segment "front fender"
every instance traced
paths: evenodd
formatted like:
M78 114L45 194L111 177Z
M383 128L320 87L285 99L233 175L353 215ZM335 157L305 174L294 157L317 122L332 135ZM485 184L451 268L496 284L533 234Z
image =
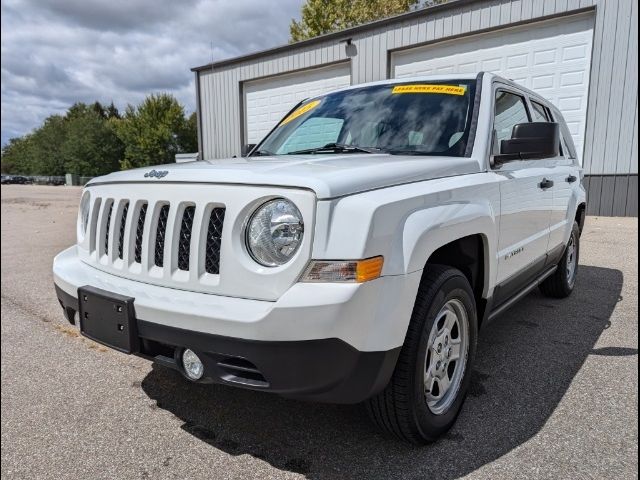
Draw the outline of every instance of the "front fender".
M452 177L368 192L334 200L318 202L312 255L314 259L357 259L383 255L385 260L382 275L388 279L386 286L377 297L374 312L376 329L363 333L378 342L374 337L384 337L394 345L401 345L408 327L423 269L429 257L440 247L458 239L473 235L481 235L484 249L484 297L491 295L495 281L497 241L496 213L500 204L499 185L494 175L482 174Z
M496 251L497 239L497 228L493 211L492 205L488 201L480 203L457 203L437 206L412 213L406 220L402 234L402 254L403 270L408 273L422 270L430 257L436 250L445 245L461 238L473 235L481 235L484 251L484 285L483 296L488 296L493 287L492 283L492 272L496 272L496 257L490 253Z
M313 247L313 259L356 259L384 255L383 276L407 275L423 269L430 255L441 246L469 235L482 235L485 252L485 293L489 293L493 285L496 270L497 232L496 215L500 202L499 186L494 177L484 174L441 179L369 192L332 201L318 202L316 232Z

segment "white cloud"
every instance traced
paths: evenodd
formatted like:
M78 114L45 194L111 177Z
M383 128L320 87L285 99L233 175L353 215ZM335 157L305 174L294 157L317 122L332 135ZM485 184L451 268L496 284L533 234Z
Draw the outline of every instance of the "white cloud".
M24 134L36 127L50 114L63 112L75 101L115 103L121 110L129 103L136 104L151 92L172 92L192 112L195 106L194 74L190 71L192 67L286 43L290 19L297 17L303 0L181 0L3 0L1 16L2 38L1 55L2 145L11 137Z

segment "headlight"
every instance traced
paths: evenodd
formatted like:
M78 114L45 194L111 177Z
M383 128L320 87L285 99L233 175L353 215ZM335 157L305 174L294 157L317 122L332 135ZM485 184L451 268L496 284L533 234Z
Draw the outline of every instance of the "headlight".
M85 191L81 199L79 210L79 222L78 239L81 240L85 236L87 228L89 221L90 199L90 193L87 191Z
M264 266L275 267L287 263L296 253L302 242L304 227L302 216L294 204L288 200L281 198L269 201L258 208L250 218L246 231L246 244L249 252L256 262Z

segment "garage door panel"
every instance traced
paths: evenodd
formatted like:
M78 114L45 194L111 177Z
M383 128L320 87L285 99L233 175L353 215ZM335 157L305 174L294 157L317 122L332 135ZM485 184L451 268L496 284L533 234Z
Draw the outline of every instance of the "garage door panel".
M348 86L351 84L350 68L348 64L342 64L286 75L278 76L260 80L245 82L244 87L245 113L245 120L247 143L258 143L296 103L306 98L317 96L328 91Z
M392 71L397 78L444 73L471 73L486 71L501 75L537 92L556 105L563 113L568 123L577 149L581 157L585 125L590 65L594 19L592 15L582 15L518 27L395 53L392 56Z
M478 69L477 62L471 62L469 63L461 63L458 68L460 74L461 73L474 73L478 71Z

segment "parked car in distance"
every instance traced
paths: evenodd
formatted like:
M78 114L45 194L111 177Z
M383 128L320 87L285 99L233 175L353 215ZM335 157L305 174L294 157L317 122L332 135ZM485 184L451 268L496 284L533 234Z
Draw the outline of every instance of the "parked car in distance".
M384 431L413 443L433 442L451 427L462 407L475 363L478 330L537 286L547 296L560 298L570 295L575 286L586 197L573 140L559 109L537 94L491 73L410 78L353 86L302 101L244 158L201 161L114 173L89 181L82 195L77 224L77 244L56 256L53 267L57 296L70 323L78 322L83 335L125 353L139 355L181 372L185 379L276 393L292 398L341 403L364 403L374 422Z
M3 175L1 180L2 184L28 184L32 183L31 179L27 177L18 175Z
M47 181L48 186L49 185L56 186L62 186L66 184L64 177L50 177Z

